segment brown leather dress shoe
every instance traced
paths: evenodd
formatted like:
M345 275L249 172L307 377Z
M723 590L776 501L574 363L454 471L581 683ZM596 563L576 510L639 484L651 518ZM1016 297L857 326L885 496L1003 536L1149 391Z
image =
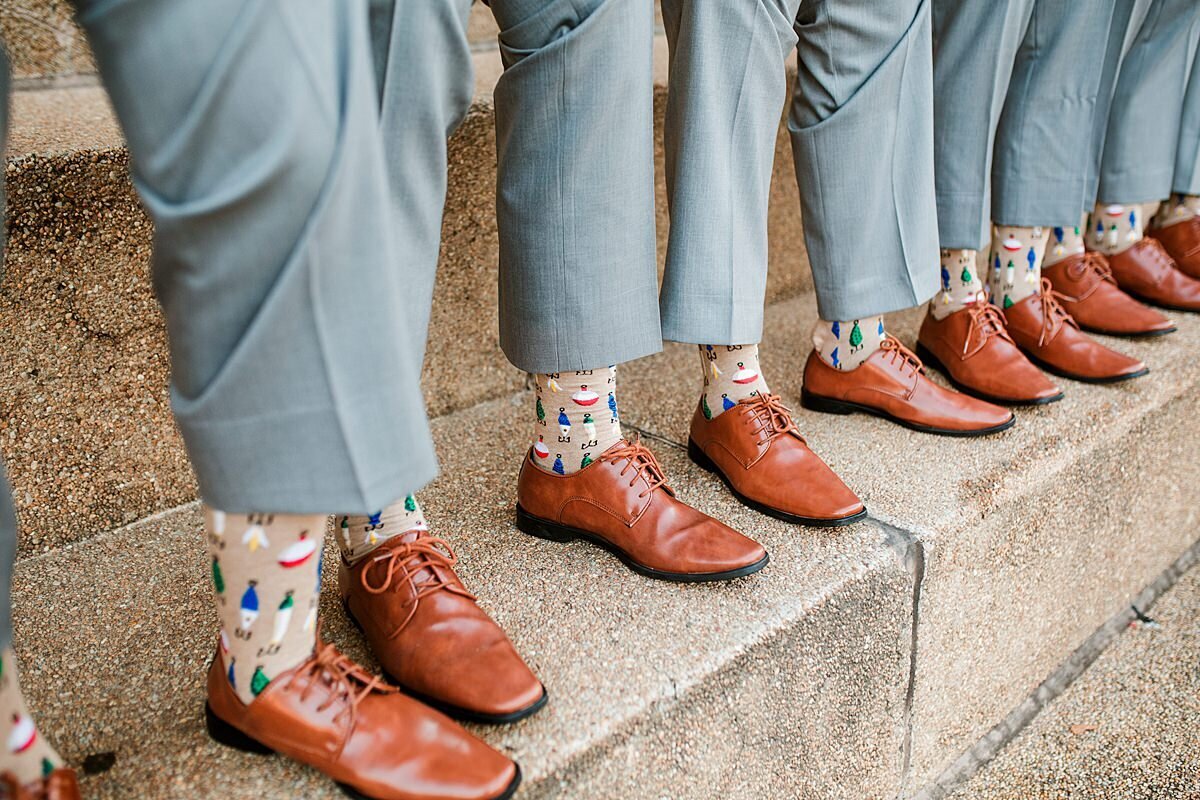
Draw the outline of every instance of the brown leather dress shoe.
M378 549L352 566L343 563L338 579L347 613L360 627L387 676L411 694L455 718L484 723L510 723L531 715L546 705L547 693L500 628L477 604L453 569L458 560L447 542L416 529L382 543Z
M1080 331L1078 325L1060 304L1059 297L1047 279L1043 278L1041 294L1031 296L1003 310L1009 333L1030 359L1052 373L1084 382L1099 383L1112 383L1145 375L1149 371L1144 363L1102 345Z
M1107 335L1148 337L1163 335L1178 330L1172 321L1124 293L1117 285L1105 256L1095 251L1073 255L1042 270L1043 277L1050 281L1064 308L1082 329Z
M1200 311L1200 280L1190 277L1180 270L1159 241L1153 238L1143 238L1122 252L1108 256L1108 262L1116 282L1123 291L1145 302L1167 309L1187 311Z
M1195 217L1166 227L1149 229L1147 235L1159 241L1181 271L1193 278L1200 279L1200 218Z
M15 776L9 772L0 773L0 800L80 800L81 795L75 771L61 766L45 777L26 785L21 785Z
M564 476L545 471L532 463L532 453L527 454L518 480L517 527L526 533L558 543L583 538L609 550L635 571L653 578L682 582L724 581L748 575L764 568L770 559L761 545L676 499L654 455L637 440L618 442L585 468Z
M1020 405L1040 405L1060 400L1063 396L1061 390L1024 356L1008 333L1002 316L996 308L986 303L978 303L955 312L940 320L928 312L920 330L917 352L924 362L937 368L961 391L994 403Z
M829 366L813 350L805 366L802 404L811 410L839 414L863 412L882 417L914 430L953 436L978 436L1006 430L1015 424L1015 417L1010 411L971 397L944 389L927 378L921 360L894 338L889 336L875 353L853 370L841 371Z
M828 527L848 525L866 516L866 510L861 501L807 445L787 409L777 395L765 394L746 398L710 421L698 405L691 424L688 447L690 457L698 465L719 475L737 498L746 505L770 516L805 525Z
M274 678L250 704L243 704L229 685L219 649L209 670L206 721L210 736L224 745L259 754L278 752L317 769L334 779L349 796L369 800L508 800L521 782L517 765L442 715L368 674L329 644L320 643L310 660Z

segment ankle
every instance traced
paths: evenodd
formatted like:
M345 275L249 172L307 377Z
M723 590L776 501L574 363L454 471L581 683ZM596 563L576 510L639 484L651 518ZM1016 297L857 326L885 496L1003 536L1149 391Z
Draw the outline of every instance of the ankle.
M428 530L428 524L422 509L414 495L408 495L401 500L388 506L381 511L367 515L343 515L338 517L335 526L338 546L345 560L351 564L357 563L391 539L415 531L422 532Z
M597 369L534 375L536 391L533 444L534 464L541 469L563 475L573 473L589 465L604 452L623 438L616 403L616 366Z
M1092 213L1087 238L1087 244L1090 249L1109 255L1114 255L1124 251L1143 238L1144 228L1144 219L1143 210L1139 204L1104 204L1098 203Z
M930 312L938 321L964 308L986 301L986 294L977 273L978 251L971 249L941 249L940 254L942 288L930 302Z
M887 338L882 315L847 321L831 321L819 320L813 329L812 336L814 348L820 359L835 369L845 371L854 369L864 362L880 348Z
M703 379L701 406L705 417L711 420L728 410L747 397L769 393L769 389L761 373L757 343L745 345L702 345L698 347Z
M1004 308L1008 308L1025 299L1040 292L1042 260L1046 249L1049 232L1040 226L1030 227L994 225L989 257L990 271L989 282L992 301Z

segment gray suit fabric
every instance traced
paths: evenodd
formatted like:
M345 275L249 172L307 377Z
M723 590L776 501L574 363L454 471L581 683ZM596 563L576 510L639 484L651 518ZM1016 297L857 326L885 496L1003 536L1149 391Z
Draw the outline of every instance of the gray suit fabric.
M490 5L500 28L499 45L505 68L494 92L497 147L497 221L499 233L499 337L502 350L516 367L532 373L588 369L635 359L662 349L658 310L653 184L652 9L644 0L493 0ZM375 0L372 14L380 83L383 130L394 207L413 225L404 238L421 249L423 255L400 266L409 287L413 334L425 341L445 183L445 139L469 109L473 86L466 30L470 0ZM411 175L423 169L424 180L415 189Z
M936 227L933 201L930 32L927 0L867 4L830 0L775 0L733 4L718 0L662 0L671 55L665 143L671 228L661 303L665 338L684 342L743 344L760 340L767 259L767 203L778 119L786 93L784 61L794 46L798 52L798 74L787 118L820 314L826 319L852 319L914 306L935 293L938 285Z
M404 319L406 289L396 264L428 257L396 242L386 182L365 2L330 0L294 3L283 0L128 0L79 3L79 15L131 150L135 184L155 225L154 282L168 326L172 364L171 401L206 502L224 510L305 513L370 512L425 484L436 470L419 384L419 350Z
M1196 158L1200 151L1200 80L1197 76L1196 54L1200 38L1200 5L1193 0L1152 0L1124 55L1114 89L1102 153L1099 160L1100 175L1097 199L1103 203L1143 203L1165 199L1172 191L1200 194Z
M934 0L935 145L939 227L941 247L979 249L989 240L991 223L1022 226L1075 226L1091 195L1092 146L1105 93L1104 80L1106 46L1113 32L1114 0L1086 3L1069 0Z

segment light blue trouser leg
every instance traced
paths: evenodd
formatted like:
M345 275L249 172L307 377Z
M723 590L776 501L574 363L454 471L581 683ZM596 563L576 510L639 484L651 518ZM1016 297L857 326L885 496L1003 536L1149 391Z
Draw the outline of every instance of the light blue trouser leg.
M1089 149L1088 168L1084 183L1084 196L1083 211L1090 211L1095 205L1099 182L1099 169L1107 131L1112 98L1121 64L1149 9L1151 0L1116 0L1112 22L1106 44L1100 84Z
M1086 203L1091 141L1096 121L1105 63L1105 51L1112 26L1115 0L1081 3L1076 0L1036 0L1031 20L1016 56L1010 86L996 134L992 180L992 221L1002 225L1060 227L1077 225Z
M399 265L405 290L402 318L409 326L418 365L423 362L439 251L447 182L447 140L469 110L474 90L471 55L466 30L472 0L372 0L371 17L377 82L381 100L381 121L393 209L391 228L405 256Z
M1192 195L1200 195L1200 54L1192 60L1192 69L1184 99L1172 190L1176 193ZM1196 26L1200 31L1200 20Z
M364 0L206 0L80 1L80 16L131 150L135 182L156 229L154 278L170 337L173 406L205 500L224 510L306 513L370 513L430 480L436 467L419 385L419 345L402 319L407 290L395 265L415 256L394 241Z
M760 342L768 260L767 221L769 192L778 126L786 91L785 59L798 40L793 27L800 0L763 0L759 2L730 2L726 0L661 0L670 53L670 80L665 119L666 180L671 222L665 274L660 301L664 339L694 343L735 345Z
M6 478L2 458L0 458L0 650L10 645L12 637L11 602L11 579L16 547L16 521L10 488ZM2 43L0 41L0 152L7 152L7 129L10 86L10 75L8 59ZM0 268L2 268L5 237L3 224L5 199L3 171L0 171Z
M652 7L648 0L492 0L505 70L495 90L498 161L497 211L500 240L500 344L513 365L530 373L586 369L631 360L660 351L653 184Z
M1174 181L1185 97L1200 34L1200 5L1193 0L1154 0L1121 66L1112 100L1100 169L1098 200L1104 203L1141 203L1162 200L1170 194Z
M992 158L997 128L1009 88L1015 58L1033 13L1034 0L933 0L935 145L938 225L940 245L949 249L979 249L990 239Z
M812 267L821 318L835 320L854 319L914 306L930 298L940 285L933 165L933 100L929 0L857 3L828 0L804 0L797 18L799 69L788 122L801 198L805 238Z

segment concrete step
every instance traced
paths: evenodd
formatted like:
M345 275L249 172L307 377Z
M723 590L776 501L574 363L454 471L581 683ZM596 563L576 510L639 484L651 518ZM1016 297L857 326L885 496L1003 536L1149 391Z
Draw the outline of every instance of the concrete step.
M77 539L81 530L113 528L194 498L194 483L168 410L166 339L147 275L152 231L129 184L127 157L102 88L92 86L16 92L7 167L9 238L0 297L0 442L9 461L24 525L22 553L31 553ZM496 319L498 246L494 220L495 152L491 91L502 69L497 51L476 53L477 93L474 109L451 143L449 187L439 269L423 385L430 415L446 414L521 389L525 377L510 366L499 351ZM768 294L771 301L790 296L812 284L803 245L790 149L781 130L771 211L772 266ZM658 177L660 262L665 252L667 224L660 147ZM666 43L660 35L656 47L660 144ZM80 523L67 529L57 523L65 513Z
M684 446L692 394L677 389L697 381L695 352L681 345L622 369L620 391L624 421L651 439L681 497L764 542L774 558L763 574L723 586L666 586L634 576L608 555L581 544L563 547L527 538L512 527L512 483L528 440L521 422L533 400L523 391L434 420L444 475L421 496L436 529L460 550L463 574L545 680L553 698L545 712L516 726L481 733L521 761L528 775L527 798L912 798L933 782L1195 541L1200 466L1195 458L1200 319L1184 317L1174 337L1121 345L1151 363L1152 375L1127 385L1103 387L1067 383L1063 402L1022 413L1016 429L980 442L912 433L876 419L796 413L802 432L869 504L871 519L837 532L789 526L745 510L710 476L687 462ZM186 507L19 562L16 575L17 633L31 702L45 730L76 764L98 754L115 753L115 767L86 779L89 797L335 797L330 786L307 768L223 751L205 740L200 722L201 680L214 629L197 510ZM808 293L770 306L763 368L775 391L795 401L814 305ZM332 639L366 660L360 640L327 594L324 627ZM483 419L497 421L493 453L481 460L476 440L460 435ZM897 315L893 332L911 342L920 316Z
M1131 607L1122 621L1126 624L1120 638L1094 662L1087 672L1044 709L1034 721L954 797L963 800L1005 800L1030 797L1057 800L1098 796L1137 800L1200 798L1200 627L1200 569L1193 568L1150 606Z

